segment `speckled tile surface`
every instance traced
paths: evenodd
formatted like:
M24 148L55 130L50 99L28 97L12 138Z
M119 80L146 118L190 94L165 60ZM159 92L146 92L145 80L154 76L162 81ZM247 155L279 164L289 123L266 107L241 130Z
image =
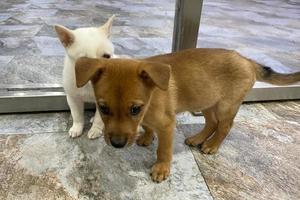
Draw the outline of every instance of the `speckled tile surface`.
M245 104L241 107L230 134L226 139L219 152L215 155L202 155L197 148L191 149L184 145L184 138L200 129L204 122L203 117L195 117L186 112L177 116L178 125L176 134L173 165L171 178L161 184L153 184L149 177L149 170L155 159L155 153L156 143L147 148L135 146L127 149L119 150L106 146L102 138L92 141L87 139L86 134L77 139L70 139L66 131L71 124L69 113L51 113L8 115L0 115L0 198L9 199L97 199L221 199L229 200L236 199L279 199L299 199L300 175L299 143L300 125L300 101L295 101L283 102L264 103L254 104ZM89 119L94 113L90 110L86 115L86 123L85 134L90 126Z
M269 103L243 105L237 117L233 128L220 149L216 155L202 155L197 148L192 149L197 161L201 172L207 184L214 199L244 199L251 199L295 200L300 198L300 130L300 101L295 102ZM181 125L187 129L186 136L200 129L200 125Z
M23 134L42 133L46 133L66 131L69 124L70 118L70 113L66 112L56 113L48 113L26 114L8 114L4 115L4 114L0 115L0 135L5 134L9 135L14 134Z
M300 101L269 103L243 105L239 113L234 127L217 155L209 156L203 155L196 149L191 150L182 144L185 136L199 129L203 123L203 117L194 117L187 113L179 115L172 174L168 181L158 185L151 182L148 173L155 159L155 145L148 148L133 147L124 151L117 151L106 146L101 138L90 142L85 135L75 140L69 139L67 132L70 122L69 113L52 113L0 115L0 199L143 199L274 199L300 199L299 189L300 185L300 140ZM125 54L137 57L142 57L171 51L172 34L175 0L160 1L156 0L104 0L68 1L46 0L1 0L0 7L0 84L60 83L63 65L63 50L51 25L59 23L71 28L102 25L111 14L118 14L113 26L113 39L117 54ZM198 43L198 47L218 47L234 49L249 57L283 72L300 70L300 4L298 0L249 1L245 0L204 1ZM89 124L88 119L93 113L89 112L86 119L87 129Z
M149 174L151 167L155 160L156 144L147 148L135 146L126 149L118 150L106 145L102 138L93 141L89 140L85 137L74 139L69 138L67 132L56 132L58 133L17 135L0 135L0 198L18 200L23 198L28 199L34 197L34 199L97 199L101 200L106 199L118 200L139 199L143 200L162 199L160 200L169 199L179 200L186 199L197 199L212 200L212 198L190 150L184 143L184 136L179 134L176 138L173 163L171 168L172 173L169 179L160 184L153 183Z

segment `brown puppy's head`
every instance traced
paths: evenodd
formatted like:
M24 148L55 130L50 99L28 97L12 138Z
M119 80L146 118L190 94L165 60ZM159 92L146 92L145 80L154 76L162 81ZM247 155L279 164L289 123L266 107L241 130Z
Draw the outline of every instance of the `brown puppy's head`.
M170 76L170 66L165 64L156 63L145 61L126 59L93 59L84 57L77 60L75 70L76 68L76 77L77 87L81 87L91 80L92 81L99 110L105 126L104 133L106 143L111 145L117 148L121 148L127 145L131 145L134 141L137 135L137 130L139 125L142 120L147 109L154 89L167 90Z

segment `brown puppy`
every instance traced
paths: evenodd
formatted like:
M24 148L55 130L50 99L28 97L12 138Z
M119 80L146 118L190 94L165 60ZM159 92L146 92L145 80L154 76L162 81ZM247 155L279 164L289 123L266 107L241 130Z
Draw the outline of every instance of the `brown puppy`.
M219 49L190 49L181 52L161 55L139 60L127 59L98 59L80 58L76 64L76 72L77 86L81 87L91 80L93 84L96 97L105 127L104 133L106 142L117 148L132 144L136 139L138 125L141 124L147 127L146 133L137 140L138 145L149 145L153 138L153 130L157 133L158 141L157 160L152 169L152 180L160 182L169 176L172 157L173 135L176 113L187 111L202 111L206 121L204 129L199 133L186 139L186 144L194 146L202 144L201 150L205 153L215 153L231 128L235 116L246 94L252 87L256 80L282 85L300 81L300 72L292 74L280 74L243 57L234 51Z

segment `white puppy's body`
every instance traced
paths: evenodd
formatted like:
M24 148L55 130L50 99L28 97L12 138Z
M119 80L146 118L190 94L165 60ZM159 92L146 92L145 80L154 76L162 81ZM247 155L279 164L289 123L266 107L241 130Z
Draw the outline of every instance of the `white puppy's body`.
M87 28L81 28L74 30L70 30L62 26L57 25L55 28L60 40L64 46L66 51L64 62L63 77L63 86L65 90L69 107L70 107L71 113L73 120L73 124L69 131L70 137L77 137L81 135L84 127L84 102L96 102L93 89L91 83L88 84L81 88L76 88L75 69L75 61L80 57L84 56L92 58L108 57L113 56L114 50L113 45L109 38L110 36L110 30L114 16L112 16L104 25L98 28L93 27ZM92 126L88 133L88 138L93 139L98 137L102 134L103 124L98 109L96 111Z

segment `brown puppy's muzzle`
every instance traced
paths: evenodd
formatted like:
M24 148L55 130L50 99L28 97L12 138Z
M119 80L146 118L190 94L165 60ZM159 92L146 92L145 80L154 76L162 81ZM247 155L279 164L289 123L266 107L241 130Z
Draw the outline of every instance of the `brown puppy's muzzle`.
M108 139L110 139L110 142L113 147L118 148L122 148L126 146L128 140L127 137L121 136L112 136Z

